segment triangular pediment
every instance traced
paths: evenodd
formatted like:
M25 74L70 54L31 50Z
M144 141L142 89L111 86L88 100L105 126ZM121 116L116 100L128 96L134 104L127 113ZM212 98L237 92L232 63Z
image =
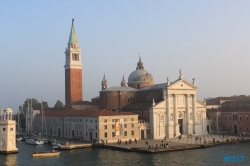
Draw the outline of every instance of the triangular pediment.
M175 89L191 90L196 90L199 88L197 87L191 83L184 79L180 79L176 81L169 86L168 85L168 89L174 90Z
M198 108L202 107L206 107L206 104L198 100L196 100L196 107Z

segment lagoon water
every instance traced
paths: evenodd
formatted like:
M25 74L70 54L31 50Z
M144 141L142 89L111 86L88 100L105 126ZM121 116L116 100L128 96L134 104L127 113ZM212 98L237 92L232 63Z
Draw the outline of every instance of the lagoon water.
M19 153L16 154L0 155L0 166L7 165L34 166L41 166L39 165L48 166L82 166L80 165L94 166L98 165L105 166L151 166L171 165L175 166L179 165L196 166L233 165L250 165L250 142L232 144L226 145L222 145L214 147L209 148L189 150L150 154L144 154L133 152L126 152L114 150L103 148L93 148L79 149L67 151L62 151L59 157L46 157L32 158L31 155L34 151L41 151L52 150L51 145L29 145L22 141L17 143L17 148L19 149ZM245 157L244 161L237 162L230 162L232 161L224 162L224 156L241 156L244 155Z

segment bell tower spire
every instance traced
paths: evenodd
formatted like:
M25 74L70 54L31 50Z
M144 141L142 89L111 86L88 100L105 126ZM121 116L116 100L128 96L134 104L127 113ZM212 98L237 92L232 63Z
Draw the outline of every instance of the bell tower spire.
M72 19L72 24L69 38L68 42L68 46L65 51L65 66L64 64L65 72L65 103L66 105L72 103L76 101L79 101L83 99L82 90L82 69L81 54L81 50L78 44L78 39L77 41L76 33L74 27L74 19Z

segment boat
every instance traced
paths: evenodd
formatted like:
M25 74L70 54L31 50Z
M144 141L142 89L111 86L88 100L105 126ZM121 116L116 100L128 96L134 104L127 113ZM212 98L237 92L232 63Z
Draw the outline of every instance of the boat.
M55 140L56 141L51 142L52 146L56 146L61 145L60 143Z
M48 139L44 138L38 138L38 140L44 141L45 145L46 144L48 143Z
M21 137L18 137L17 136L16 141L20 141L24 138Z
M44 144L44 141L32 139L26 139L26 143L34 145L39 145Z
M54 151L44 151L34 152L32 155L32 157L43 157L56 156L60 155L61 152L57 151L52 150Z

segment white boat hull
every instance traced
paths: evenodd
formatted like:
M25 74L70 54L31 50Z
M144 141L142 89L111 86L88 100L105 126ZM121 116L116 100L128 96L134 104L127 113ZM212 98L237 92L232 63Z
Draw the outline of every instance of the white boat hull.
M26 143L34 145L39 145L44 144L44 141L31 139L26 139Z

